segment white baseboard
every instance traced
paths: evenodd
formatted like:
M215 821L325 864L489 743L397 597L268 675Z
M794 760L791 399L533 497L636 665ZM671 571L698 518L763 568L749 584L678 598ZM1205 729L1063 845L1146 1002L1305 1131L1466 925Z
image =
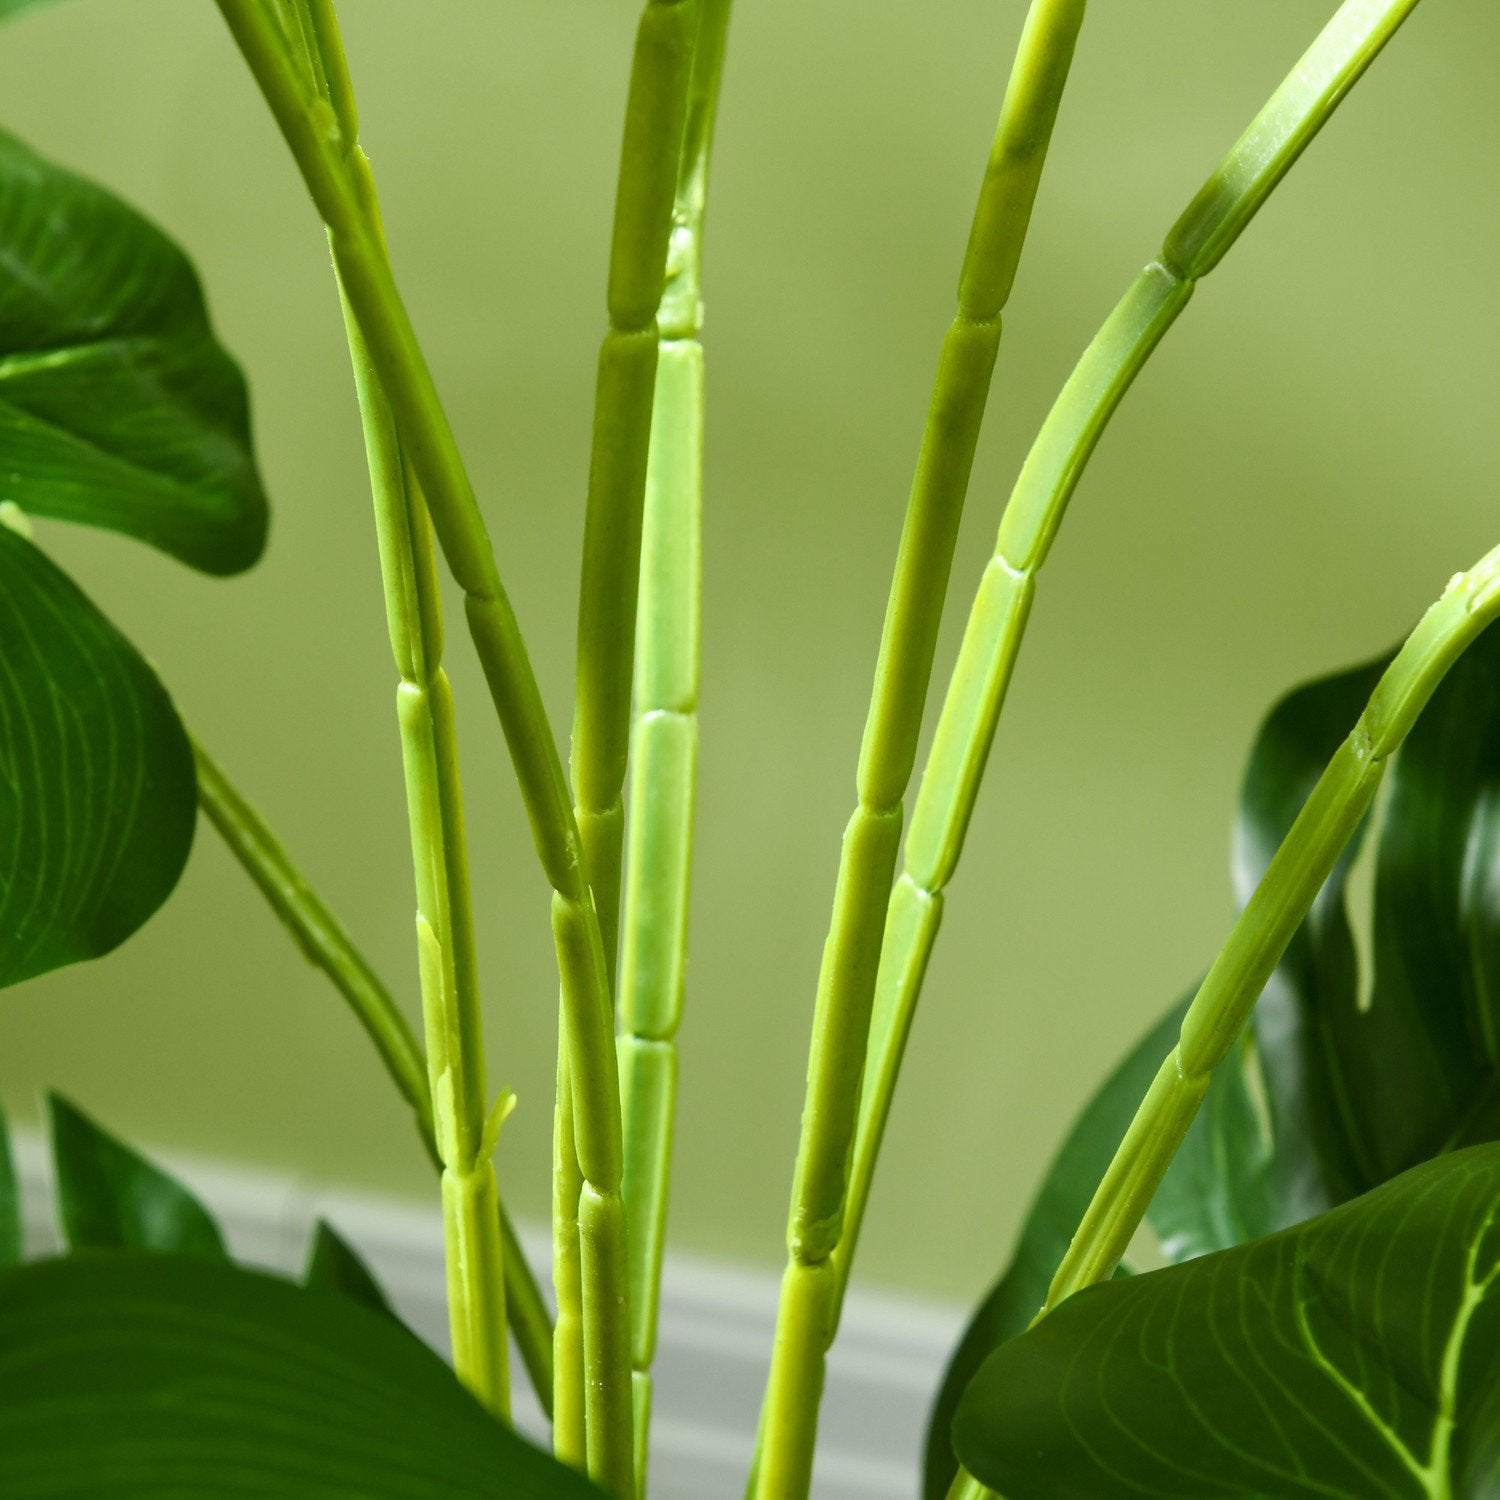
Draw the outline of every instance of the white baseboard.
M650 1483L652 1500L739 1500L748 1466L777 1300L778 1272L678 1253L668 1257L662 1293ZM963 1322L962 1309L929 1300L855 1292L848 1299L829 1369L815 1482L816 1500L913 1500L920 1494L920 1454L929 1403ZM447 1350L440 1221L436 1208L401 1199L351 1193L293 1177L162 1152L158 1158L196 1192L216 1215L237 1258L283 1272L300 1271L314 1218L327 1218L363 1254L407 1324L439 1350ZM56 1245L48 1151L39 1133L17 1131L14 1146L24 1199L28 1249L41 1254ZM521 1225L522 1240L547 1286L547 1236L541 1226ZM517 1423L538 1437L545 1433L540 1410L517 1380Z

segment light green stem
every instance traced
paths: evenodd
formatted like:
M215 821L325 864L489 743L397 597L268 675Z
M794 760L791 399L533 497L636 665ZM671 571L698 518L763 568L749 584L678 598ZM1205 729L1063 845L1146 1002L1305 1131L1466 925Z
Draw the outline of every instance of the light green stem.
M994 1500L993 1493L965 1470L960 1468L948 1493L947 1500Z
M382 238L369 212L374 192L363 155L353 150L348 90L330 86L326 100L296 65L278 9L264 0L218 0L219 7L274 115L328 232L339 277L399 432L404 456L416 475L449 569L465 594L465 616L505 735L542 866L553 892L552 923L570 1051L579 1168L603 1209L594 1216L608 1224L610 1203L620 1201L622 1154L614 1033L606 968L595 909L584 874L582 846L556 745L524 643L499 575L485 526L453 435L391 272ZM627 1280L622 1203L617 1232L593 1233L583 1248L584 1261L598 1261L596 1274L623 1294ZM332 5L319 4L318 31L332 27ZM612 1316L606 1299L591 1304L599 1316Z
M498 1192L491 1158L500 1115L488 1121L476 955L451 690L441 664L443 633L438 580L427 514L414 476L408 471L387 394L340 280L340 290L369 467L390 642L400 678L397 700L417 901L417 944L435 1144L440 1161L450 1329L455 1371L481 1402L507 1420L511 1403L505 1314L504 1251ZM363 230L383 259L384 245L374 190L358 140L357 112L331 4L283 0L275 13L281 18L285 61L300 71L309 119L318 121L335 142L342 172L355 185Z
M1080 476L1118 403L1203 276L1212 270L1418 0L1347 0L1169 232L1161 254L1133 283L1080 360L1031 449L1004 515L994 556L982 576L921 782L905 852L905 867L889 899L851 1178L848 1229L838 1257L846 1281L921 984L941 920L944 889L956 868L993 736L1025 630L1037 577Z
M637 30L622 141L607 288L608 326L599 353L579 602L578 647L571 766L576 816L611 984L616 960L623 838L623 793L630 735L631 695L643 511L658 345L656 314L663 286L698 15L698 0L648 0ZM600 1283L597 1276L620 1269L591 1264L590 1237L627 1243L623 1203L617 1193L592 1201L584 1185L576 1228L555 1205L555 1280L566 1273L575 1234L584 1246L581 1287L584 1308L595 1306L598 1317L582 1319L586 1441L590 1477L615 1496L630 1496L636 1487L631 1379L629 1349L628 1281ZM570 1130L566 1114L577 1103L567 1093L559 1097L559 1133ZM570 1379L576 1355L558 1361L559 1375Z
M309 961L325 973L367 1031L398 1090L413 1108L423 1146L440 1172L443 1168L434 1136L429 1082L420 1046L395 1001L334 916L290 860L272 830L199 743L194 743L201 808ZM544 1299L503 1203L500 1207L506 1291L506 1316L540 1403L550 1416L552 1393L552 1324Z
M416 884L419 964L437 1150L443 1163L442 1187L454 1368L482 1401L504 1417L509 1411L508 1365L504 1334L504 1246L500 1235L498 1197L486 1129L486 1091L477 971L451 692L441 664L442 630L437 578L424 509L403 471L397 434L352 315L347 327L369 459L392 648L401 678L397 698Z
M836 1324L839 1283L831 1259L843 1232L847 1183L886 907L900 845L903 803L915 756L956 539L1001 335L1000 313L1010 293L1085 8L1084 0L1034 0L1023 33L978 201L958 288L958 311L943 341L889 602L857 776L858 806L847 828L817 992L807 1089L788 1232L789 1263L783 1284L755 1488L762 1500L788 1500L808 1494L824 1361Z
M1049 1289L1043 1313L1077 1290L1111 1277L1203 1098L1212 1072L1238 1038L1263 988L1374 797L1386 767L1448 669L1480 633L1500 615L1500 548L1496 548L1467 573L1457 575L1419 623L1378 683L1364 712L1321 776L1246 905L1184 1017L1178 1043L1168 1055L1103 1178Z
M194 743L201 809L309 961L322 970L345 999L373 1041L393 1081L414 1111L422 1144L439 1171L443 1170L434 1136L428 1077L420 1046L395 1001L334 916L290 860L272 830L200 744ZM506 1317L540 1402L550 1416L552 1377L552 1324L544 1299L503 1203L500 1208L506 1290Z
M216 762L196 740L194 744L200 807L306 957L331 980L369 1036L398 1091L414 1111L424 1143L432 1150L432 1111L425 1063L418 1041L396 1003L332 913L294 865L263 818L230 781Z
M656 318L660 338L644 510L633 702L634 725L618 1001L631 1279L631 1351L638 1493L645 1494L653 1361L666 1216L678 1062L676 1036L682 1014L696 777L704 383L702 345L701 258L711 145L732 0L700 0L694 62L665 282Z

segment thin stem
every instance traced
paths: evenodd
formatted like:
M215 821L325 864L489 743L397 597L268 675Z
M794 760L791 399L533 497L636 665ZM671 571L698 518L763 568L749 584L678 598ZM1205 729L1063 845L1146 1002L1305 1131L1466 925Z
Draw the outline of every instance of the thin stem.
M701 259L710 152L732 0L702 0L665 283L656 317L660 337L644 510L633 704L634 720L621 965L618 985L625 1164L624 1190L629 1220L631 1287L631 1352L638 1493L644 1494L655 1345L678 1068L676 1037L682 1015L697 765L704 383L702 344Z
M417 926L423 1006L438 1152L444 1164L442 1183L450 1317L455 1369L480 1399L503 1416L509 1413L509 1393L503 1298L504 1251L486 1110L482 1031L451 692L440 662L442 639L438 585L421 499L403 472L397 434L354 318L346 317L370 465L392 646L401 679L397 697L417 893Z
M958 288L958 309L943 342L893 580L857 774L858 804L846 831L817 993L807 1088L788 1233L789 1262L783 1283L755 1492L764 1500L805 1496L809 1490L824 1364L836 1323L840 1281L831 1259L840 1241L881 939L901 837L903 802L915 757L956 539L1001 335L1000 313L1010 293L1085 8L1084 0L1034 0L1023 32L979 197Z
M657 311L663 288L698 16L697 0L648 0L637 29L622 141L607 288L608 326L599 353L579 603L578 648L571 767L577 821L611 984L616 960L623 838L623 792L630 736L631 696L645 487L658 353ZM589 1475L615 1496L629 1496L637 1487L629 1328L629 1284L604 1275L621 1268L593 1263L585 1252L581 1278L585 1437ZM580 1196L576 1232L561 1201L555 1211L554 1278L571 1277L574 1235L609 1234L628 1244L624 1202L618 1192L590 1201L586 1184ZM559 1095L555 1162L565 1178L571 1175L563 1150L577 1090ZM572 1379L577 1357L571 1352L556 1363L561 1378ZM560 1322L560 1339L574 1326Z
M1038 434L1004 513L994 556L983 574L922 778L905 851L905 866L888 903L852 1174L847 1232L838 1256L845 1284L923 978L941 921L944 889L954 873L1027 622L1037 578L1078 481L1119 402L1204 275L1214 267L1409 13L1418 0L1347 0L1168 233L1160 259L1142 271L1088 347Z
M1049 1289L1043 1314L1076 1291L1112 1275L1201 1102L1213 1070L1233 1046L1271 974L1374 797L1386 767L1448 669L1481 632L1500 615L1500 550L1498 546L1466 573L1457 575L1426 613L1377 684L1365 710L1322 774L1236 923L1184 1017L1178 1043L1168 1055L1103 1178Z
M425 1146L432 1151L432 1112L425 1062L417 1038L391 995L356 948L340 924L295 866L258 811L243 796L200 743L193 741L201 809L308 960L325 973L345 1000L373 1043L393 1083L414 1112Z
M309 961L323 971L347 1002L375 1045L393 1081L414 1112L423 1147L439 1171L443 1170L435 1139L426 1064L416 1038L396 1002L330 910L291 861L272 830L201 745L194 742L201 809ZM503 1239L507 1319L541 1405L550 1416L552 1379L551 1356L552 1327L545 1300L502 1203L499 1223Z
M993 1493L965 1470L961 1466L947 1495L947 1500L995 1500Z
M503 728L545 876L553 889L552 918L572 1070L578 1156L597 1231L585 1236L583 1260L598 1263L600 1277L624 1291L626 1279L623 1209L612 1233L610 1213L596 1207L619 1197L622 1170L618 1082L607 973L595 910L584 875L583 851L560 759L527 652L499 574L487 532L448 421L395 282L373 214L373 183L363 154L351 149L338 108L341 90L332 86L325 100L298 71L289 55L276 11L261 0L218 0L219 7L273 114L328 231L339 278L400 435L403 455L416 475L447 564L465 595L465 616ZM319 6L319 32L332 25L333 6ZM612 1317L607 1301L595 1299L595 1315Z
M408 470L387 393L340 277L339 284L369 467L390 642L400 678L397 700L417 901L416 929L435 1144L443 1166L441 1181L451 1339L455 1371L481 1402L505 1420L511 1410L504 1302L504 1245L492 1158L503 1109L488 1116L478 976L451 688L441 665L443 638L440 596L429 522L415 475ZM331 6L320 6L316 21L307 0L292 0L283 34L300 38L301 47L287 47L284 58L302 60L308 119L317 119L338 153L336 166L361 192L355 209L366 241L385 258L379 211L358 142L353 93Z

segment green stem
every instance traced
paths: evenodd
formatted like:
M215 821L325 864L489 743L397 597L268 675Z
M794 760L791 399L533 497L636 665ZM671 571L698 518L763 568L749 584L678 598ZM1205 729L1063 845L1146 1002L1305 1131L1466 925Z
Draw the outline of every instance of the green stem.
M388 394L340 275L339 284L370 473L390 643L400 678L397 700L416 891L418 956L435 1144L443 1166L441 1181L451 1339L455 1371L480 1401L504 1420L511 1410L505 1312L504 1243L492 1157L502 1112L487 1116L484 1056L475 942L451 689L441 664L443 633L439 587L429 521L415 475L408 469ZM377 202L357 135L357 114L332 5L293 0L274 11L256 10L269 28L281 17L280 50L268 31L272 54L282 65L301 66L302 119L312 124L326 145L330 165L354 188L353 216L376 259L386 258ZM336 272L342 271L336 235L330 228Z
M373 1041L393 1081L414 1112L423 1146L439 1171L443 1170L434 1136L428 1077L420 1046L395 1001L329 909L290 860L274 833L200 744L194 743L200 804L207 817L309 961L322 970L347 1002ZM499 1222L503 1239L507 1319L541 1404L550 1416L552 1377L552 1326L546 1302L502 1203Z
M636 1433L637 1492L644 1494L654 1352L665 1229L678 1062L676 1038L682 1015L697 765L704 381L702 344L701 257L711 147L732 0L702 0L666 274L656 320L660 336L643 520L633 702L634 724L621 968L618 982L625 1168L631 1271L631 1361Z
M965 1470L961 1466L947 1495L947 1500L995 1500L993 1493Z
M193 742L201 809L311 964L322 970L343 996L374 1045L398 1091L414 1111L425 1146L432 1151L432 1112L425 1063L417 1038L396 1003L332 913L294 865L260 814L239 792L200 743Z
M1044 1314L1074 1292L1112 1276L1206 1091L1211 1073L1238 1038L1263 988L1374 797L1386 767L1452 663L1500 613L1500 548L1496 548L1466 573L1457 575L1424 616L1378 683L1362 715L1321 776L1246 905L1184 1017L1178 1043L1168 1055L1103 1178L1049 1289Z
M351 149L348 91L331 85L326 100L297 69L276 12L261 0L218 0L219 8L272 111L328 232L340 280L400 436L403 454L416 475L449 569L465 594L465 616L503 728L545 876L553 889L552 922L570 1050L579 1166L596 1199L595 1229L583 1247L584 1262L596 1262L595 1275L625 1295L626 1281L619 1092L608 978L595 910L584 875L583 850L556 745L517 623L500 579L489 538L451 429L390 269L382 238L371 214L374 187L363 154ZM333 27L331 4L318 7L319 31ZM324 47L324 65L342 67L342 53ZM596 1298L592 1305L599 1316L611 1316L609 1298ZM614 1341L611 1331L601 1329L600 1349Z
M509 1395L503 1300L504 1251L487 1121L481 1018L451 692L441 664L442 632L438 585L424 508L403 469L396 430L353 315L346 318L370 466L391 642L401 680L397 696L417 896L417 924L422 996L437 1148L444 1165L442 1180L450 1316L455 1369L481 1400L502 1416L509 1415Z
M823 1366L836 1322L839 1284L830 1260L842 1237L850 1163L886 907L900 844L904 797L912 770L961 515L1001 335L1001 310L1009 297L1085 8L1084 0L1034 0L1023 33L976 208L958 288L958 309L943 342L901 541L858 767L856 809L846 831L816 999L807 1089L788 1232L789 1260L779 1312L756 1490L762 1500L805 1496L809 1489Z
M1086 350L1031 448L1003 517L996 550L981 580L920 785L905 852L905 867L889 899L851 1178L848 1230L839 1256L846 1281L922 980L941 921L944 889L956 868L991 744L1026 626L1037 577L1084 468L1125 392L1188 300L1197 281L1216 265L1418 0L1347 0L1170 231L1159 259L1142 271Z
M662 294L698 16L697 0L648 0L637 30L622 141L607 288L608 326L599 353L580 590L575 708L571 764L576 816L611 985L616 960L623 838L623 792L630 734L631 694L645 487L658 347L656 313ZM624 1204L617 1193L592 1200L584 1183L575 1227L561 1201L555 1208L555 1280L570 1276L574 1236L580 1236L585 1435L589 1475L617 1497L633 1494L637 1486L627 1284L618 1284L588 1252L593 1235L627 1244ZM559 1096L557 1161L565 1178L570 1173L562 1151L577 1101L572 1090ZM578 1357L572 1351L556 1368L570 1381ZM574 1326L565 1320L560 1339Z

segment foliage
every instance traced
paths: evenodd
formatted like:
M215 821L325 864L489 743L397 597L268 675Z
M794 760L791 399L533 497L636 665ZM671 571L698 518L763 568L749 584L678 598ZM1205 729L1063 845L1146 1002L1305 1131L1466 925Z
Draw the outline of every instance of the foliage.
M64 1257L22 1264L20 1200L0 1117L0 1468L5 1495L566 1496L643 1494L677 1071L697 767L699 547L705 397L701 249L730 0L645 0L627 94L592 438L569 780L467 471L392 268L333 0L218 0L329 237L364 429L397 694L413 861L423 1040L253 806L189 734L149 664L30 540L28 513L121 531L210 574L250 567L267 535L242 375L213 336L195 273L166 235L111 195L0 134L0 986L109 951L150 917L179 879L199 805L266 900L369 1033L440 1174L455 1377L403 1326L355 1248L320 1221L301 1287L234 1265L214 1218L184 1185L56 1095L49 1103ZM1129 1052L1082 1113L1042 1183L1010 1265L976 1315L940 1394L928 1452L927 1495L1071 1496L1361 1494L1483 1500L1500 1472L1500 1016L1500 646L1500 549L1454 581L1392 657L1299 688L1272 711L1251 754L1234 840L1238 921L1204 980ZM1083 354L1023 466L975 600L900 846L959 524L1011 290L1086 11L1084 0L1033 0L1003 105L937 370L891 593L818 990L783 1289L751 1492L755 1500L803 1500L810 1489L821 1387L907 1036L1046 555L1113 412L1177 316L1415 6L1415 0L1346 0L1184 212ZM554 1173L554 1326L501 1203L491 1159L511 1099L488 1088L452 691L443 664L442 565L455 580L549 884L561 1001ZM508 1323L554 1429L550 1457L511 1431ZM1375 865L1373 972L1358 966L1346 893L1363 838ZM1143 1221L1174 1265L1142 1276L1115 1275ZM39 1L0 0L0 20Z

